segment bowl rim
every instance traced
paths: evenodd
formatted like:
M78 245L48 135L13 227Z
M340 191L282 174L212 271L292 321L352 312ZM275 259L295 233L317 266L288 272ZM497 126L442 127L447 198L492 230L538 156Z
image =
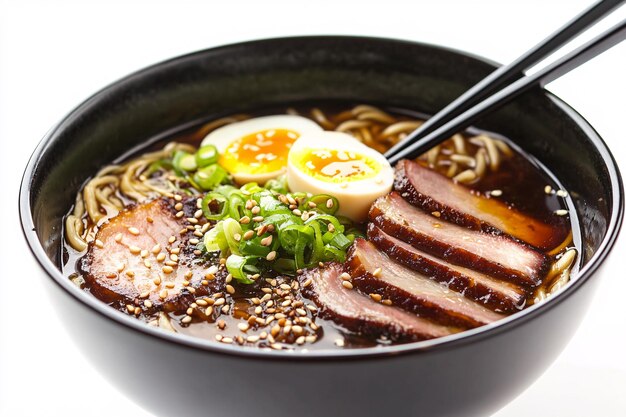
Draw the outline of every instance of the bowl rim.
M537 304L490 324L441 338L389 346L348 349L297 350L293 351L252 348L248 346L229 345L206 339L167 331L154 327L114 309L86 292L80 290L64 276L48 257L38 239L31 210L31 188L33 175L41 157L57 131L63 128L64 123L79 114L81 110L122 83L127 82L148 72L198 56L240 47L275 42L310 42L336 40L356 41L414 46L436 49L470 58L492 66L499 66L494 61L456 49L432 44L401 39L362 36L324 35L263 38L213 47L174 57L148 66L114 81L92 95L74 108L45 134L30 157L22 177L19 194L19 215L23 233L32 254L49 278L78 302L113 323L152 338L157 342L165 342L210 353L223 354L246 359L254 359L288 361L317 361L378 359L429 351L449 349L480 341L514 329L555 307L576 292L587 282L606 259L614 245L622 224L624 212L624 193L623 182L615 159L604 141L589 123L573 108L545 88L542 93L579 126L598 152L608 172L612 197L611 212L606 234L595 253L579 271L578 276L548 300Z

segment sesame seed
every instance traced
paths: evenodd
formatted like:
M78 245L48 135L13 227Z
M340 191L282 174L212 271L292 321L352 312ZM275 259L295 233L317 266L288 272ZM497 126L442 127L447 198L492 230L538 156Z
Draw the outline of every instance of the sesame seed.
M143 303L146 308L151 308L153 307L153 303L149 300L145 300Z
M205 311L205 313L207 316L211 316L213 312L213 308L212 306L208 306Z
M150 261L146 259L145 261L144 259L144 264L146 268L150 269L152 265Z
M352 278L349 273L343 272L340 276L341 279L345 281L350 281Z
M225 300L224 298L220 298L216 300L214 304L216 306L220 306L224 304L225 304Z
M132 278L130 279L134 278L135 274L135 272L131 271L126 271L126 275L130 278Z
M345 343L343 339L336 339L335 341L335 345L339 347L343 347Z
M129 251L133 254L140 254L141 250L142 249L136 246L133 245L129 247Z
M160 253L156 258L158 262L162 262L166 259L166 255L164 253Z
M372 274L374 277L379 278L382 274L382 269L383 268L379 267L375 269Z
M496 190L492 190L489 194L492 196L497 197L501 196L504 193L501 190L497 189Z
M162 300L163 299L167 298L168 294L168 291L166 289L162 289L164 290L160 291L159 296Z
M568 192L564 190L561 189L556 192L557 197L558 196L564 198L568 196Z
M242 237L241 234L237 233L236 232L233 236L233 239L238 242L241 241Z
M142 258L146 258L149 254L149 251L144 249L145 250L142 250L140 254Z
M546 185L544 188L545 195L546 194L551 194L553 190L551 186L550 185Z
M282 348L283 348L281 344L277 343L273 343L270 345L272 349L278 350L282 350Z
M187 291L192 294L194 294L196 292L195 288L191 287L187 287Z
M308 212L304 212L303 214L302 212L301 219L302 221L306 221L308 220L310 215L309 214Z
M384 305L390 306L392 305L392 301L390 299L386 299L381 301Z
M118 272L122 272L125 268L125 264L123 263L119 263L116 268Z
M229 275L228 273L225 279L225 281L227 284L231 282L233 278L233 275L229 273Z
M148 223L152 223L154 222L153 218L148 216L146 219L146 220Z
M370 293L369 295L371 299L377 302L380 302L382 300L382 296L378 294L374 293Z
M171 261L176 262L178 262L179 259L177 255L175 254L171 254L170 257Z
M118 233L115 237L115 241L119 243L122 241L123 237L122 233Z
M163 266L162 270L165 274L169 274L173 272L173 268L170 266L166 266L168 265L164 266Z
M131 234L136 236L140 234L139 230L135 227L129 227L128 230Z
M430 215L434 215L432 216L439 218L441 215L442 214L438 211L434 211L430 213L432 214Z
M557 209L554 213L559 216L566 216L568 214L568 210L560 209L558 211Z
M280 288L284 290L291 290L291 287L287 284L283 284L285 283L281 284L280 283Z
M194 218L198 219L199 218L203 215L203 211L201 210L197 210L194 214Z
M222 313L227 314L229 312L230 306L228 305L224 305L221 309Z
M253 230L249 230L245 232L243 236L243 239L247 241L248 240L252 239L254 236L254 232Z
M312 343L316 341L317 337L313 335L309 335L311 336L306 336L305 340L310 343Z
M246 339L247 342L254 343L258 341L259 340L259 336L255 335L250 335L252 336L248 336Z
M175 201L179 201L178 202L182 201L182 197L179 195L178 194L174 195L174 197Z
M270 246L272 243L273 238L272 235L262 239L260 243L264 246Z
M333 232L335 231L335 226L331 223L329 223L328 226L328 231L332 233Z
M139 298L146 298L148 297L150 293L149 291L146 291L142 293L139 296Z
M129 304L126 306L129 313L134 313L134 306L131 304Z
M175 285L173 282L169 282L165 284L166 287L170 289L172 289L176 286Z
M251 213L255 215L259 214L261 210L259 206L256 206L251 209Z
M311 201L309 201L308 204L309 207L312 208L316 208L317 206L317 204L315 202Z
M353 286L351 282L347 281L342 281L342 283L343 287L350 290L353 289Z
M250 217L246 216L243 217L238 221L242 224L246 224L250 223Z
M334 204L334 201L332 199L328 199L326 202L326 207L329 209L333 208Z
M193 245L197 245L199 242L199 240L195 238L193 238L189 240L189 243Z
M249 328L250 327L248 323L240 323L239 322L238 327L242 332L246 332Z
M221 341L223 338L223 336L219 334L217 334L216 336L215 334L215 338L217 341Z
M223 337L221 341L223 343L231 344L233 341L234 340L230 337Z
M297 338L295 342L297 343L295 344L301 345L305 343L305 336L301 336Z
M233 286L231 285L226 285L226 291L230 294L234 294L235 292L235 290Z
M304 287L308 287L312 282L312 278L308 278L302 285Z
M257 223L262 222L263 222L264 218L263 216L256 216L252 218L253 221Z
M293 210L293 214L297 216L301 216L302 214L302 212L298 209L297 208Z
M190 307L186 310L186 314L191 316L193 313L193 309L194 308Z
M174 236L170 236L168 240L169 243L171 244L175 242L176 241L176 237Z
M95 241L95 246L99 248L103 248L104 247L104 243L101 240L97 239Z

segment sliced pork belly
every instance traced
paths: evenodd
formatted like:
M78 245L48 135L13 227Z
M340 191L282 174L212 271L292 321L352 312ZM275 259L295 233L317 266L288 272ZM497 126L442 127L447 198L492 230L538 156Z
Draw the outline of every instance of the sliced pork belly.
M80 268L88 288L98 298L108 303L122 306L135 303L140 306L150 309L163 307L172 310L183 308L178 304L181 297L197 291L201 295L217 290L222 281L218 279L210 280L208 286L201 285L201 281L205 279L209 265L196 261L192 262L194 246L188 243L193 234L186 217L193 208L185 207L186 215L181 218L177 218L171 203L164 198L143 204L140 204L122 212L101 226L96 235L96 240L90 244L87 254L80 260ZM186 204L195 206L195 200Z
M455 182L439 173L425 167L414 161L402 160L396 166L396 173L394 187L404 198L412 204L428 212L438 212L442 218L463 226L475 229L498 234L503 232L520 240L541 249L550 249L558 245L566 237L562 234L562 229L554 227L518 211L499 200L478 195L463 185Z
M343 286L340 276L343 270L337 263L326 264L323 268L317 268L305 271L299 276L304 295L313 300L320 309L320 316L334 321L348 330L371 336L386 336L393 340L417 341L445 336L459 331L460 329L440 325L396 307L383 305L352 289L348 289Z
M358 237L352 246L348 263L354 286L365 293L375 293L408 311L413 312L441 323L471 328L490 323L504 317L503 315L492 311L437 282L392 260L384 253L380 251L371 243Z
M442 220L413 206L402 198L397 192L393 192L376 200L369 213L370 220L385 232L423 251L457 265L463 266L483 273L523 285L532 286L539 285L548 267L548 261L545 255L532 248L505 235L497 235L469 229Z
M371 222L368 226L367 237L378 249L384 252L392 259L423 275L443 284L467 297L487 306L494 311L511 313L520 310L526 303L526 294L524 289L511 283L496 279L470 269L451 264L417 249L408 244L389 235L376 226Z

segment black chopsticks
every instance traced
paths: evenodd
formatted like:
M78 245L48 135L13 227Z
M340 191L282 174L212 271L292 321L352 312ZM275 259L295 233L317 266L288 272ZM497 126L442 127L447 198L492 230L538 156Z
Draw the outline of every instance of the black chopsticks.
M405 139L390 149L385 155L392 165L403 158L414 158L447 138L451 135L465 128L485 114L503 105L524 92L536 86L543 86L605 51L626 38L626 19L575 50L530 76L523 76L522 70L529 68L559 48L622 4L626 0L604 0L595 4L511 63L498 69L474 86L427 121Z

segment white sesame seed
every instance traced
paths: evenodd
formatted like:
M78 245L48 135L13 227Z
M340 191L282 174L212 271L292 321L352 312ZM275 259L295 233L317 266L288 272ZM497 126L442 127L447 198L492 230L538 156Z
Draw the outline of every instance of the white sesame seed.
M557 196L564 198L568 196L568 192L565 190L559 189L556 193Z
M226 291L230 294L234 294L235 292L235 290L233 286L231 285L226 285Z
M568 214L568 210L560 209L558 211L557 209L554 213L559 216L566 216Z
M140 234L139 230L135 227L129 227L128 230L131 234L136 236Z
M277 252L276 251L272 251L266 256L266 260L268 261L272 261L276 258L277 254Z
M122 241L123 237L122 233L118 233L115 237L115 241L119 243Z
M382 269L383 268L379 267L375 269L372 274L374 277L379 278L382 274Z
M504 193L501 190L497 189L496 190L492 190L489 194L492 196L497 197L501 196Z
M546 185L544 188L545 195L546 194L551 194L553 191L552 187L550 185Z
M238 327L242 332L246 332L249 328L250 327L248 323L240 323L239 322Z
M353 278L347 272L343 272L340 276L341 279L345 281L349 281Z
M342 281L342 283L343 287L350 290L353 289L353 286L351 282L347 281Z

